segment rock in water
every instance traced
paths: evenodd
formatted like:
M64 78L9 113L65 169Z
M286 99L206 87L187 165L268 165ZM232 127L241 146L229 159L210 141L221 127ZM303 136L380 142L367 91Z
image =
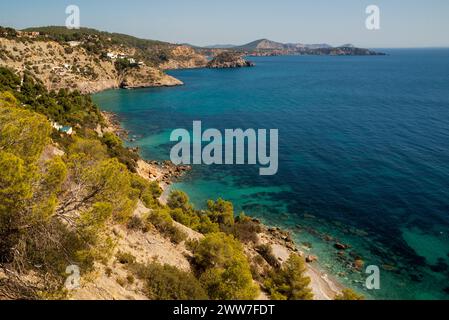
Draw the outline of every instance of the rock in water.
M208 68L232 68L251 67L256 65L252 62L245 60L241 54L230 52L222 52L212 59L207 65Z

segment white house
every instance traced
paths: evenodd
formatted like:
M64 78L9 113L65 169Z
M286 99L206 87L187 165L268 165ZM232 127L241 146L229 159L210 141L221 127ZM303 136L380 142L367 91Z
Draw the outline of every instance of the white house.
M109 52L108 51L107 56L108 58L112 59L116 59L117 58L117 54Z
M51 124L53 128L59 131L61 129L62 129L63 126L58 124L57 122L52 122Z
M76 47L80 45L82 43L79 41L69 41L68 44L72 47Z

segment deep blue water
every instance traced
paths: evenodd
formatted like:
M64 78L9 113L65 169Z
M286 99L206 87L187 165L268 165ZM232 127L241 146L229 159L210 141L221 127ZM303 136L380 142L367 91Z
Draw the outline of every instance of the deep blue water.
M449 49L430 49L425 50L388 50L389 55L376 57L315 57L311 56L254 58L257 67L237 70L178 70L169 73L185 82L183 87L108 91L95 95L94 99L103 109L117 113L122 123L138 140L131 145L141 146L143 157L150 159L169 159L169 133L176 128L191 128L193 120L201 120L204 128L254 128L279 129L279 171L276 176L260 177L256 166L194 166L193 171L173 187L187 191L198 208L203 206L205 199L222 197L235 203L237 209L260 218L267 223L289 228L299 243L309 242L311 253L318 254L323 268L336 275L340 281L374 298L449 299ZM381 290L368 292L363 287L365 275L349 268L356 258L362 258L367 265L378 265L381 269ZM340 257L329 236L351 245L344 257Z

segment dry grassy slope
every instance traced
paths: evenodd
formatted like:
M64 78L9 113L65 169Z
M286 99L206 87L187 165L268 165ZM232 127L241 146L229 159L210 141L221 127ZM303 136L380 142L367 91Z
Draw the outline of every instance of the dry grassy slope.
M191 271L190 265L187 259L191 254L186 248L184 242L178 245L174 245L157 231L153 229L146 233L130 230L123 226L113 226L111 229L111 236L117 243L115 250L116 253L120 252L132 254L138 263L148 263L155 260L162 264L166 264L174 266L183 271ZM125 280L130 273L126 270L126 266L122 265L115 259L115 254L106 265L97 263L95 271L87 275L84 275L81 281L81 288L74 290L71 294L71 299L82 300L143 300L148 299L143 292L144 283L136 278L133 283L129 283ZM197 240L202 238L202 235L180 224L175 225L187 234L189 239ZM137 216L141 216L150 211L140 202L134 213ZM109 275L106 270L113 270Z
M62 88L76 89L84 93L91 93L113 88L118 88L125 81L128 88L140 87L181 85L182 82L164 73L156 68L145 66L130 70L123 75L118 74L112 61L104 61L88 53L83 47L73 47L73 52L66 51L64 46L54 41L30 41L24 42L0 38L0 65L12 68L21 73L28 70L44 83L49 90L58 90ZM128 50L129 55L133 54L132 50Z

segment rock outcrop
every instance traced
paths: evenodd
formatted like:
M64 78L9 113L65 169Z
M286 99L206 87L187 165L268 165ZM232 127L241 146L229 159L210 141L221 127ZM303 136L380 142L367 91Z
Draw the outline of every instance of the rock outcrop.
M120 83L121 88L131 89L149 87L161 87L165 86L169 87L174 86L183 85L183 82L171 76L170 76L155 68L145 67L138 67L140 68L132 69L128 70L124 75L122 80Z
M232 68L251 67L255 65L255 64L251 62L244 59L242 55L236 53L230 52L222 52L212 59L207 65L208 68Z

